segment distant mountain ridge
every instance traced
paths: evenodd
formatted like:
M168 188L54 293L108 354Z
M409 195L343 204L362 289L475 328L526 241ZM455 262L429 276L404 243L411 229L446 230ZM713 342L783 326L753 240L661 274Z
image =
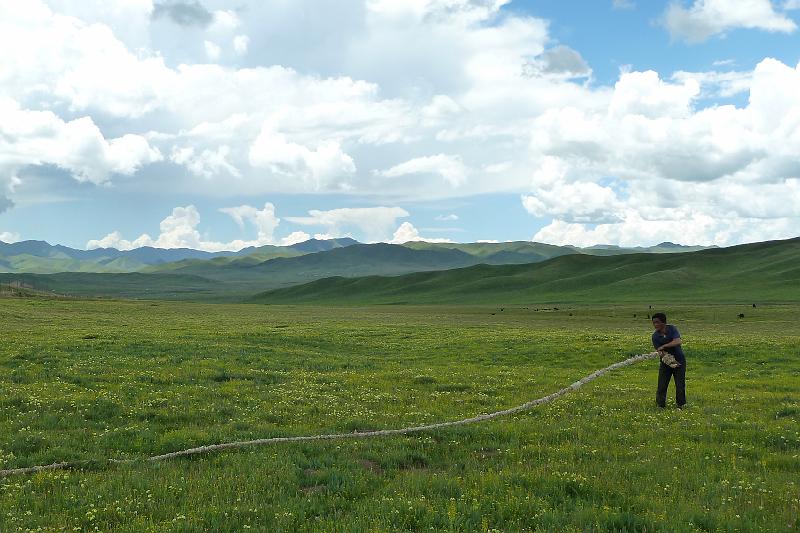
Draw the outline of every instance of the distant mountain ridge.
M418 285L415 280L446 280L459 290L468 292L470 288L459 284L459 272L478 272L478 278L500 271L492 269L530 269L539 264L550 265L548 287L559 287L558 294L576 289L585 275L594 275L592 269L618 265L603 275L625 285L631 283L620 277L633 264L654 261L658 264L679 264L680 257L728 250L718 249L684 253L686 247L679 247L677 253L664 253L670 246L661 246L657 251L635 253L627 249L611 250L605 249L585 250L524 241L504 243L430 243L416 242L397 245L383 243L363 244L351 240L337 241L311 241L288 247L262 247L247 255L214 257L210 259L191 259L147 265L136 272L66 272L50 274L18 273L0 274L0 283L22 283L36 290L76 296L235 301L249 300L254 294L265 293L285 303L296 297L300 301L320 298L319 287L328 287L322 292L348 302L355 298L387 298L361 289L384 284L403 295L412 286L429 288L428 281ZM663 279L677 284L696 274L677 267ZM656 280L654 272L647 271L637 274L641 280ZM431 298L453 298L437 289L430 293ZM490 285L483 289L489 294L497 294L497 287ZM518 286L516 280L512 285L520 289L529 286L529 280ZM567 269L563 272L555 271L553 264ZM418 294L408 301L419 301ZM563 286L563 280L570 280L568 286ZM277 288L287 292L272 293ZM503 277L504 285L511 278Z
M635 246L637 247L621 247L617 245L601 244L591 246L579 249L586 253L594 253L600 255L608 251L628 253L664 253L687 252L697 251L707 249L719 248L716 246L699 246L683 245L665 241L653 246L645 247Z
M59 272L123 272L152 271L154 266L174 263L218 260L219 265L234 261L238 258L248 258L243 263L253 264L274 258L296 256L327 251L362 243L350 238L325 240L313 239L287 246L267 245L256 247L249 247L236 251L210 252L188 248L168 248L142 247L130 250L119 250L115 248L100 248L89 250L80 250L57 244L53 246L45 241L30 240L13 243L0 242L0 272L54 273ZM569 246L560 246L524 241L497 243L444 243L410 242L401 245L414 250L454 249L482 259L486 264L512 264L539 261L555 256L576 253L600 255L645 252L651 253L696 251L707 247L679 245L667 242L651 247L624 248L613 245L600 245L584 248ZM188 263L168 268L174 271L188 265ZM225 261L219 258L232 258Z
M0 272L56 273L62 272L135 272L150 266L189 260L209 260L224 257L243 257L260 253L266 257L289 253L301 254L328 250L342 246L348 246L358 242L349 238L321 240L314 239L288 246L267 245L259 247L249 247L236 251L210 252L188 248L168 248L142 247L130 250L119 250L115 248L100 248L89 250L79 250L56 244L52 245L44 241L31 240L14 243L7 243L0 241Z
M667 302L707 300L716 301L775 302L800 301L800 238L673 254L644 253L597 256L585 254L564 255L536 263L496 266L483 264L466 268L416 273L392 277L374 276L352 278L334 277L263 293L253 298L254 302L277 304L293 303L373 305L377 304L488 303L635 301Z
M456 246L409 246L381 243L368 244L355 244L319 252L271 257L261 261L252 255L241 258L200 261L190 260L147 267L142 271L153 274L168 273L198 276L224 283L243 291L249 288L254 290L289 286L327 277L338 276L352 277L368 275L381 275L392 276L410 273L458 268L484 263L518 264L546 259L546 254L538 253L526 255L518 252L511 257L505 257L503 251L481 254L467 252ZM571 250L554 247L552 254L575 253ZM533 250L540 245L534 243L522 243Z

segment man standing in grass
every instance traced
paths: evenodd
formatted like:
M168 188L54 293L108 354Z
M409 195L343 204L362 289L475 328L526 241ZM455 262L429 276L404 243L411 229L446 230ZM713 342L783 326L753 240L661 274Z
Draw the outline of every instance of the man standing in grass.
M684 353L681 347L682 340L676 326L667 324L667 319L665 313L655 313L652 317L652 322L655 330L652 336L653 346L660 352L666 352L673 355L679 365L673 368L662 361L660 362L656 400L658 406L664 408L666 403L666 395L670 379L674 376L676 392L676 403L679 409L686 405L685 390L685 382L686 362Z

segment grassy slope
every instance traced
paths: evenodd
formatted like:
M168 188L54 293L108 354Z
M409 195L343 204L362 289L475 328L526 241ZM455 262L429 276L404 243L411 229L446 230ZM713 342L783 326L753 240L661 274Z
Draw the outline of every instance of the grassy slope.
M56 293L40 291L24 287L11 286L11 285L0 283L0 298L16 298L29 299L33 298L54 299L62 299L65 297Z
M700 254L621 255L602 257L575 254L534 265L492 267L484 266L434 273L426 272L463 267L481 261L535 261L538 253L562 253L563 249L525 243L504 243L494 246L462 249L393 246L384 244L352 246L294 257L259 261L259 255L239 258L222 257L204 261L188 261L163 265L154 273L61 273L52 275L0 274L0 283L21 280L40 290L84 296L202 300L213 301L241 301L266 290L282 288L332 276L399 275L415 272L423 272L394 278L325 279L316 283L261 297L260 302L328 301L358 303L379 302L413 302L550 301L566 299L587 301L654 298L665 292L658 287L668 287L671 294L702 298L748 299L752 297L782 299L795 297L783 286L797 279L797 240L705 251ZM124 267L122 258L108 263L108 267Z
M81 272L114 273L139 271L148 272L165 272L185 270L179 273L200 274L191 270L207 262L211 267L228 264L245 257L244 263L253 264L277 257L289 257L347 246L357 241L347 238L320 241L314 239L288 246L277 246L269 245L246 248L237 252L219 252L213 253L189 249L165 249L144 247L122 252L113 248L105 249L80 250L41 241L26 241L10 244L0 242L0 272L17 272L45 274L67 272Z
M355 276L372 274L393 275L419 271L436 270L467 266L477 262L473 256L457 250L412 250L398 245L379 244L368 245L360 244L314 253L277 256L261 261L254 261L249 256L233 261L199 261L188 263L163 265L150 269L150 271L167 271L194 274L223 281L239 281L248 280L261 282L265 285L284 286L335 275Z
M323 252L358 244L355 240L347 238L323 240L312 239L289 246L279 246L265 245L248 254L210 259L190 259L148 266L140 271L147 273L162 273L166 272L197 275L219 280L239 280L250 277L247 267L251 267L276 258L290 258L312 253Z
M264 293L256 297L254 301L270 303L320 302L365 303L441 303L581 301L614 301L687 299L692 300L715 299L729 301L795 301L800 299L800 238L679 254L638 254L601 257L581 255L568 255L537 264L506 266L480 266L434 273L418 273L396 277L335 278Z
M44 274L70 272L120 273L124 272L175 273L198 275L220 280L229 280L248 275L239 268L253 265L279 257L294 257L310 253L323 252L357 243L351 239L311 240L289 246L265 246L247 249L235 254L216 257L209 253L186 249L165 250L147 247L122 252L112 249L77 250L40 241L27 241L15 244L0 243L0 272L19 272ZM477 258L469 263L504 264L515 264L535 262L566 254L584 253L592 255L613 255L631 253L635 250L615 247L581 249L521 241L505 243L438 243L410 242L402 245L409 249L432 252L454 250L461 251ZM688 247L671 247L642 248L637 251L656 253L689 251ZM377 264L368 274L388 274L391 270ZM451 268L452 264L444 263L440 268ZM394 273L407 273L410 269L402 269ZM430 270L430 264L420 270ZM382 253L378 246L376 257Z
M21 272L43 274L49 274L63 272L123 272L135 270L143 267L143 263L122 259L107 259L99 262L80 260L67 257L39 257L27 254L19 254L0 258L0 272Z
M580 253L578 249L573 248L526 241L514 241L516 242L493 243L443 243L409 242L402 246L419 250L438 250L447 249L458 250L479 258L479 263L494 264L512 264L537 262L564 255Z
M293 280L301 278L316 278L333 275L343 275L354 276L377 272L389 275L419 271L438 270L461 267L475 263L475 257L458 250L412 250L402 246L380 243L374 244L360 244L316 254L310 254L295 258L273 260L252 267L253 271L272 276L286 276Z
M356 245L291 257L280 257L253 263L252 258L218 258L207 261L185 261L158 266L145 273L62 273L50 275L18 274L0 274L0 282L19 280L38 289L76 295L134 298L179 299L225 301L240 301L266 289L284 287L334 275L363 275L377 273L391 275L465 266L475 263L476 258L458 250L413 250L394 245L377 244L373 245Z
M683 253L697 251L717 247L691 246L678 245L671 243L662 243L658 245L647 247L639 247L625 248L613 245L600 245L584 248L578 248L583 253L593 255L612 255L636 253Z
M166 299L211 297L217 295L220 288L219 283L199 276L168 274L114 273L76 273L68 272L48 275L32 274L0 274L0 283L9 283L19 281L40 291L76 296L106 296L128 298Z
M245 256L221 257L208 260L198 259L190 259L156 265L150 265L140 270L144 273L175 273L197 275L218 279L229 277L240 271L242 267L247 267L262 263L277 258L299 257L303 252L290 249L275 250L254 252Z
M0 480L0 531L52 530L153 531L269 531L665 531L780 531L798 528L800 512L800 432L800 357L795 306L672 305L667 311L683 333L689 362L687 411L673 409L671 388L666 412L653 407L656 364L644 363L610 374L549 405L489 423L410 436L370 440L279 445L156 464L56 472ZM0 468L85 458L136 457L207 443L269 436L390 427L457 418L515 405L551 392L609 363L650 348L646 305L573 307L556 312L480 307L408 307L334 308L210 305L171 303L7 300L0 307Z

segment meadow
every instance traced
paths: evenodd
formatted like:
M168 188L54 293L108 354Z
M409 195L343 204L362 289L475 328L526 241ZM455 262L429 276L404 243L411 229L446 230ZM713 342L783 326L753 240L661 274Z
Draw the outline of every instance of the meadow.
M162 462L109 466L103 458L138 458L211 443L266 437L388 428L460 418L513 406L550 393L606 365L651 349L648 304L595 304L324 307L21 298L0 300L0 469L71 460L94 460L84 468L0 478L0 531L697 531L780 531L800 528L800 333L797 304L661 304L686 342L688 408L676 410L672 385L665 411L654 406L657 363L650 361L616 371L555 402L518 415L481 424L398 437L274 445Z

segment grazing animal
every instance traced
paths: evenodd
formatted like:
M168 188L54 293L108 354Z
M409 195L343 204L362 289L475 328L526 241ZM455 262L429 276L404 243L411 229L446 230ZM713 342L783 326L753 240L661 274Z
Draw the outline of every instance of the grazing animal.
M756 308L756 304L754 302L752 305L753 308Z
M746 316L742 313L741 312L738 316L738 318L742 319L743 318Z

